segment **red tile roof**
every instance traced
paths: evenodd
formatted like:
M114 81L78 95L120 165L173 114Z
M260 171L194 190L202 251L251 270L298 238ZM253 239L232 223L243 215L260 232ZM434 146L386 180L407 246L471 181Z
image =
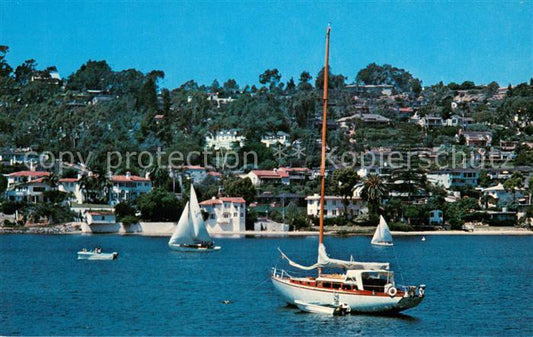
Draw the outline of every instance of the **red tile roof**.
M224 202L241 203L245 203L245 199L241 197L221 197L223 198L219 198Z
M63 178L59 179L59 181L60 183L65 182L77 182L80 180L77 178Z
M206 200L201 202L200 205L205 206L207 206L221 204L224 202L239 203L246 203L245 199L241 197L223 197L216 199L212 199Z
M408 113L414 112L413 111L413 109L409 107L407 108L399 108L399 112Z
M183 166L183 169L188 170L205 170L205 168L201 166L195 165L191 165L187 166Z
M51 174L49 172L39 171L19 171L7 175L7 176L12 177L43 177L48 176Z
M218 204L222 204L222 201L218 199L211 199L207 200L200 202L200 205L204 206L208 206Z
M279 179L283 177L288 177L288 174L285 172L278 172L271 170L253 170L251 172L253 173L257 176L262 179Z
M87 212L91 215L112 215L115 214L111 211L107 211L103 210L99 211L95 210L96 211L89 211Z
M128 176L124 175L116 175L111 177L111 181L114 182L148 182L152 181L150 179L132 175L128 179Z

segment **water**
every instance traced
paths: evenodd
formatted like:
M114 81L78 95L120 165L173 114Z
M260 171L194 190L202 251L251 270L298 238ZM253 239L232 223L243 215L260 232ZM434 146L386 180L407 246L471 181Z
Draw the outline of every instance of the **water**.
M289 335L354 336L403 335L408 336L435 335L439 336L460 335L533 335L532 320L532 260L530 252L533 236L428 236L424 243L417 237L396 237L394 248L371 247L369 237L325 238L329 254L339 258L348 258L350 253L367 260L390 261L395 270L400 269L403 278L397 275L397 283L427 284L426 298L419 307L412 309L397 317L382 317L362 315L343 317L330 317L304 313L285 305L268 280L269 271L272 266L286 266L279 258L277 247L299 262L312 263L316 260L317 237L217 239L217 243L223 247L222 251L207 254L181 253L169 251L166 237L119 236L113 235L2 235L0 239L0 335ZM102 246L105 251L118 251L120 255L117 261L78 261L75 254L82 247ZM221 304L226 299L232 300L232 304Z

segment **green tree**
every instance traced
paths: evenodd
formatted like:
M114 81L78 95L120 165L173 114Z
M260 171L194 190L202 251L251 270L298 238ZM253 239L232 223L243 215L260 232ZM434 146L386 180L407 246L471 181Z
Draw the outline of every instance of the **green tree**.
M506 180L503 184L504 189L510 193L512 193L513 199L513 205L516 205L516 190L522 187L524 181L524 177L521 172L515 171L510 178Z
M123 218L128 217L135 216L136 212L135 206L134 208L132 204L131 204L127 202L122 202L115 205L115 214L117 221L121 222Z
M353 195L353 191L355 186L359 179L359 177L353 168L347 167L334 171L332 179L335 193L341 196L344 207L344 212L345 216L348 216L348 207L350 199Z
M229 177L223 180L223 184L224 194L230 197L241 197L245 199L248 204L256 200L256 190L252 182L248 177L243 179L234 177Z
M6 60L6 56L9 50L9 47L5 45L0 45L0 77L8 77L11 73L13 69L12 68L7 62Z
M182 213L183 207L182 203L178 201L173 193L157 188L150 192L139 197L136 202L137 206L141 213L141 218L144 220L157 222L160 221L178 221L181 213Z
M111 85L113 77L113 73L106 61L95 61L89 60L86 64L82 65L76 72L69 77L67 84L67 89L83 91L90 89L97 90L107 90L110 85Z
M382 200L386 194L386 188L382 180L379 176L375 175L369 175L364 182L364 185L362 191L362 198L368 202L369 208L370 213L377 215Z

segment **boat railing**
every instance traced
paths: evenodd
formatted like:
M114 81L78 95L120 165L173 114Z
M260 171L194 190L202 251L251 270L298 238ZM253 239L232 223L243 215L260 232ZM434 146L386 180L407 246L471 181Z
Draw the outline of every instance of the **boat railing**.
M292 278L292 277L288 272L283 269L278 269L275 267L273 267L272 270L272 276L274 277L283 279L284 278Z

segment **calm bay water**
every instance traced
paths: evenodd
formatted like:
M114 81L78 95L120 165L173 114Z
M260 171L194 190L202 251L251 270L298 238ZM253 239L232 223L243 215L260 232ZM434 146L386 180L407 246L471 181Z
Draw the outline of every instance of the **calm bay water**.
M365 316L331 317L302 313L285 305L268 280L271 266L287 267L279 258L278 247L295 260L312 264L316 259L317 237L216 239L223 248L220 252L205 254L185 254L168 250L166 237L119 236L114 235L2 235L0 239L0 335L323 335L404 335L408 336L437 335L533 335L532 283L533 271L531 253L533 236L427 236L427 241L421 242L419 237L396 237L394 249L371 247L368 237L326 238L327 251L331 256L373 261L390 261L394 270L402 272L396 278L398 283L427 284L426 298L421 305L397 317ZM120 255L117 261L78 261L75 254L80 248L100 246L106 251L117 251ZM224 299L232 300L232 304L221 304Z

